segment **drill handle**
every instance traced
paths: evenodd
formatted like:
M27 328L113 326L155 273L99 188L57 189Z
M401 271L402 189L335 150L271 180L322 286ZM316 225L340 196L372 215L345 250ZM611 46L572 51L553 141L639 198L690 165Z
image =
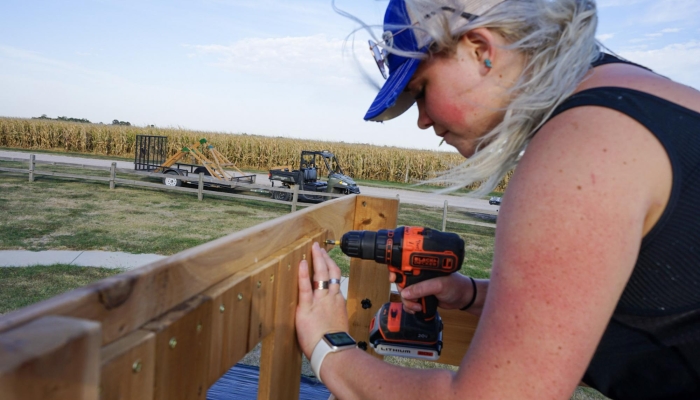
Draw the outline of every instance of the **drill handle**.
M415 314L418 319L425 321L429 321L435 318L436 312L437 314L438 300L435 295L430 295L419 299L419 303L422 305L422 311L416 312Z
M440 276L444 276L449 274L432 271L422 271L420 275L406 275L400 271L394 271L396 274L396 282L399 287L404 288L423 281ZM422 311L416 312L416 316L420 319L426 321L432 320L435 316L437 312L438 300L435 295L430 295L419 299L417 301L422 307Z

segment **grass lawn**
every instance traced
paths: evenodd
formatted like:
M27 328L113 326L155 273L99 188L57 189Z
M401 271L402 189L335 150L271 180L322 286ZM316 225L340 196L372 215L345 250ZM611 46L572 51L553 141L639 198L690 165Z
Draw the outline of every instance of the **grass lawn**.
M288 213L290 206L247 200L231 200L211 197L199 202L196 195L118 186L113 191L104 183L100 183L40 177L33 183L28 183L25 176L3 174L0 177L0 211L4 216L0 223L0 249L52 250L99 250L170 255Z
M0 315L8 312L43 300L119 273L123 271L119 269L96 268L90 267L79 267L62 264L55 264L47 266L13 267L0 267Z

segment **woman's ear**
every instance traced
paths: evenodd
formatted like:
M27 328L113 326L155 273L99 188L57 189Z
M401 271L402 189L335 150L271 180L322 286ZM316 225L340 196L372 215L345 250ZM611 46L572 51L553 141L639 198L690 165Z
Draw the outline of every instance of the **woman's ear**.
M495 51L496 47L494 42L495 38L493 32L486 28L477 28L464 34L460 39L460 44L467 47L466 48L472 60L480 65L479 71L486 75L489 71L497 61Z

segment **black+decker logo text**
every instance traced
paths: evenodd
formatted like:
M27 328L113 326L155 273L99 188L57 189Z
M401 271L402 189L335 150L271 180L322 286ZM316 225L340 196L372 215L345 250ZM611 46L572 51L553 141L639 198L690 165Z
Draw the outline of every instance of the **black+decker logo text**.
M439 268L439 258L434 256L420 255L414 255L411 259L411 265L415 267L426 267Z

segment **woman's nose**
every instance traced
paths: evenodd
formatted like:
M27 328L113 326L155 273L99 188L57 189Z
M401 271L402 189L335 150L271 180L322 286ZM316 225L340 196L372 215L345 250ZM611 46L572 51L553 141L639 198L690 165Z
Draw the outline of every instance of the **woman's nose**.
M424 99L418 99L416 102L418 109L418 117L417 124L420 129L427 129L433 126L434 122L428 115L425 109Z

